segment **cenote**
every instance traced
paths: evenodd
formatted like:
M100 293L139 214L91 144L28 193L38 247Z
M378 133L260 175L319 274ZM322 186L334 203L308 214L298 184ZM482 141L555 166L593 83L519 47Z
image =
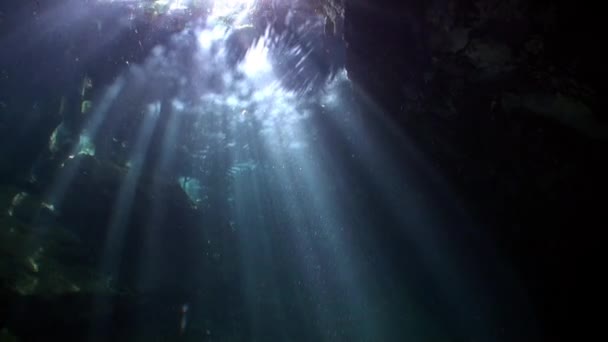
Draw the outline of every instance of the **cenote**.
M594 217L591 209L578 207L584 192L599 188L593 177L607 171L595 163L604 155L608 125L595 115L594 82L586 80L585 62L568 69L570 55L561 55L546 20L559 20L563 7L556 6L556 17L542 17L545 8L527 7L513 15L522 2L470 1L272 0L23 0L0 6L0 341L511 341L557 341L570 304L571 277L562 275L568 259L561 255L572 239L563 227Z

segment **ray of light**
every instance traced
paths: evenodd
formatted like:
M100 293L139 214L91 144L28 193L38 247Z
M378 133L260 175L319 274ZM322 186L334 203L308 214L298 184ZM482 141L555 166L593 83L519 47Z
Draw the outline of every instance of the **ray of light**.
M112 106L124 87L124 79L120 78L112 85L108 89L100 100L99 103L91 114L91 117L84 130L89 136L95 137L105 118L108 111ZM78 158L72 162L68 163L66 167L61 169L58 173L51 187L46 196L48 202L53 204L56 208L61 208L61 203L66 192L79 168ZM70 155L74 156L78 155L78 146L74 146Z
M103 255L102 270L112 274L119 269L122 255L124 252L125 238L132 208L141 173L151 140L152 134L157 121L157 116L160 112L160 103L154 103L149 106L148 111L143 124L137 134L136 142L131 157L131 165L120 187L109 222Z

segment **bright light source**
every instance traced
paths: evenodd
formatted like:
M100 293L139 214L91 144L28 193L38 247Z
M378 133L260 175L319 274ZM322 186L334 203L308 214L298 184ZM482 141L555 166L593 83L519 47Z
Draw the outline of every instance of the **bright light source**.
M97 2L104 3L118 3L130 5L132 8L154 10L155 12L165 14L187 10L189 9L200 8L206 4L201 0L96 0Z
M272 65L269 59L269 49L266 45L266 39L262 38L248 51L240 66L241 69L248 78L258 80L270 77L274 79L275 77L272 71Z
M227 16L239 16L244 13L248 12L252 7L255 0L216 0L214 3L213 14L218 17Z
M192 1L190 0L156 0L153 5L161 8L165 8L168 12L188 9Z

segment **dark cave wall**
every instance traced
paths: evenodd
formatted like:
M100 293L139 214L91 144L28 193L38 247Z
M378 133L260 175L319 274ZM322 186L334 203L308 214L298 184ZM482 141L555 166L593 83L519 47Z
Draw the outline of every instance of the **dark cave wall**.
M600 254L596 228L605 226L603 195L607 189L605 158L608 145L608 118L603 110L605 102L598 91L605 72L597 39L590 38L598 35L601 11L591 6L580 6L571 2L545 1L540 2L479 0L475 1L375 1L347 0L345 4L345 38L347 42L347 66L349 78L375 101L380 107L426 155L429 160L450 183L504 257L511 260L539 310L539 317L549 337L561 337L574 333L574 313L581 311L583 303L598 297L600 285L593 269L597 269Z

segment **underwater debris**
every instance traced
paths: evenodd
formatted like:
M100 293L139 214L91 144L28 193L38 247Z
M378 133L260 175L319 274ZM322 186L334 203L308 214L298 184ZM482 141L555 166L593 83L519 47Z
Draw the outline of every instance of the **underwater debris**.
M25 198L29 195L25 192L20 192L14 196L8 209L8 213L9 217L14 215L15 208L21 204Z
M227 174L231 177L235 177L244 173L253 171L257 168L258 164L254 161L253 160L249 160L249 161L237 163L228 169Z
M7 215L10 217L15 217L24 221L29 221L36 219L52 220L57 215L54 204L43 201L40 197L32 196L26 192L19 192L13 196L7 210Z
M39 269L39 265L36 262L33 257L30 257L28 258L26 263L32 273L38 273Z
M181 189L186 193L190 200L194 203L200 203L204 199L203 188L199 180L195 178L187 177L181 177L178 179Z
M39 278L28 274L25 274L18 278L14 285L14 290L21 295L25 296L35 294L39 284Z
M188 318L189 304L186 303L181 306L180 311L180 317L181 315L180 321L179 334L182 335L184 334L188 323Z

